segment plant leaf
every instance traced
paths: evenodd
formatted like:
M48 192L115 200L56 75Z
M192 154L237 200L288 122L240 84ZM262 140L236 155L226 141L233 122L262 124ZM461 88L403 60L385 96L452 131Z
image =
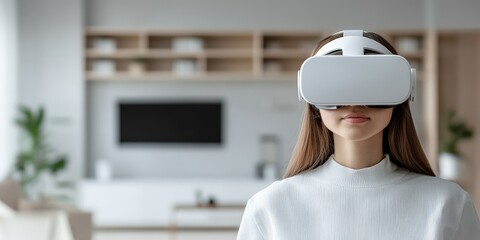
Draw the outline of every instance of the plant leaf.
M473 134L473 130L463 120L458 118L456 114L455 110L450 110L447 115L446 128L449 134L447 139L442 145L442 151L450 152L456 155L460 154L457 147L460 140L472 138Z
M50 164L49 168L51 173L54 174L63 169L67 166L67 160L65 156L62 156L57 159L57 160Z
M40 128L41 124L42 125L44 118L45 112L43 107L40 107L38 111L38 113L36 117L36 124L37 128Z

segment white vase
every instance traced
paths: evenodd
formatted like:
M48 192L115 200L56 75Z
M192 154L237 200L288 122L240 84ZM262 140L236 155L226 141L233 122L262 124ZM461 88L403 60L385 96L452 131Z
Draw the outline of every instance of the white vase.
M112 170L110 162L106 159L98 159L95 164L95 176L97 179L98 180L104 182L110 181L112 177Z
M49 182L52 179L44 172L38 175L35 179L24 186L24 191L26 198L33 201L37 201L44 197L45 197Z
M462 173L464 173L463 169L464 167L463 161L456 155L450 153L442 152L439 157L439 167L440 177L444 179L451 180L460 180L462 177Z
M277 180L277 173L276 166L272 163L266 163L264 166L263 172L263 176L264 180L273 182L273 181Z

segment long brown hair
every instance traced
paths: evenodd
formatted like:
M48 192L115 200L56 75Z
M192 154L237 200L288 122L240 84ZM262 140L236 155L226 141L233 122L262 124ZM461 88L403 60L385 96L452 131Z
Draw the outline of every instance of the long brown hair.
M422 148L415 129L410 109L408 100L394 107L391 120L387 126L383 131L383 152L389 154L391 161L400 166L414 172L426 175L435 176L435 175ZM324 163L333 154L334 150L333 134L324 124L321 118L319 110L313 105L306 103L303 120L298 139L284 177L285 178L293 176L305 171L316 168ZM391 44L378 34L371 32L364 32L364 36L372 39L382 44L394 54L398 53ZM312 57L323 46L334 39L342 37L342 32L329 36L319 42L312 53Z

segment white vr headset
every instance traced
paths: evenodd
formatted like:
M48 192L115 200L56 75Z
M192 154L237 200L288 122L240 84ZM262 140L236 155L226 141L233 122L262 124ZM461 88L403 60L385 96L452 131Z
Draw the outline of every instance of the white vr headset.
M298 73L298 90L299 100L312 104L321 109L336 109L341 106L348 105L361 105L376 108L392 107L402 103L409 99L413 102L415 93L416 71L410 65L406 59L398 55L393 55L385 46L374 40L363 36L364 32L359 30L342 31L343 36L328 43L319 49L315 56L310 57L304 61ZM365 51L372 51L379 54L373 55L365 55ZM328 55L341 51L343 55Z

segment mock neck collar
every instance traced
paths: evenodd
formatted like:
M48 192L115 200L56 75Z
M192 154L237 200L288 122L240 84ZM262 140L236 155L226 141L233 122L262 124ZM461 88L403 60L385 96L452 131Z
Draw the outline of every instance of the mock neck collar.
M342 165L337 162L332 155L329 158L324 164L314 169L314 175L319 177L322 180L336 185L356 187L371 187L385 185L399 181L407 172L400 168L390 160L388 153L380 162L370 167L359 169L353 169Z

